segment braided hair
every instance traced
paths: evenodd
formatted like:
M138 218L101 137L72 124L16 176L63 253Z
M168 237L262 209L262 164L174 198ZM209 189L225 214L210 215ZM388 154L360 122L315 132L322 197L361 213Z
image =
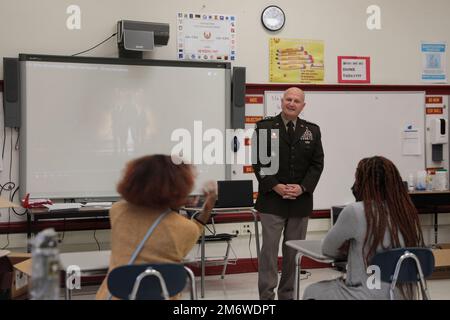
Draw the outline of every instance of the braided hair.
M395 248L404 246L409 247L424 246L424 242L417 210L411 200L404 185L398 170L390 160L381 156L376 156L369 158L365 158L360 161L357 168L354 188L357 195L364 203L364 207L367 224L367 230L363 247L368 249L365 256L365 262L368 263L370 257L374 255L378 246L383 244L384 235L387 229L391 238L391 247ZM403 245L400 241L400 234L403 238Z
M387 230L390 237L390 244L391 248L405 247L420 247L424 246L423 236L417 211L409 196L396 166L389 160L381 156L374 156L374 157L362 159L359 163L356 172L354 188L354 193L357 199L363 201L367 227L363 248L363 254L366 267L369 263L369 259L375 254L379 246L386 250L383 244L384 236ZM401 286L401 293L407 298L412 299L414 295L414 290L410 285ZM401 236L404 240L401 244Z

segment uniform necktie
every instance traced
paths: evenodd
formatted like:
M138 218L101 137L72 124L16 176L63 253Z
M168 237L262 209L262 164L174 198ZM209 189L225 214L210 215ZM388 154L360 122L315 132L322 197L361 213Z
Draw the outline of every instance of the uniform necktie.
M287 130L290 142L293 142L294 136L294 123L291 121L290 120L287 124L288 130Z

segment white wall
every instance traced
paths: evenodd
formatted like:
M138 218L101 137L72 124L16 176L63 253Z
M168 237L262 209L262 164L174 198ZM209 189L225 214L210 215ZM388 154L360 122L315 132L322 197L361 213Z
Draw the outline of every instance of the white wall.
M450 20L448 16L450 5L449 0L326 0L304 1L285 0L275 1L253 1L231 0L226 1L172 0L161 1L149 0L38 0L20 0L8 1L0 1L0 56L15 56L19 53L33 53L69 55L85 50L105 39L115 31L116 21L123 19L170 23L170 38L168 46L159 48L147 57L159 59L176 59L176 15L177 11L188 12L233 14L237 16L237 59L234 65L247 67L247 83L268 83L268 39L274 36L286 38L319 39L325 41L325 83L336 83L336 55L367 55L372 57L372 82L378 84L420 84L421 57L418 50L421 40L450 42ZM263 8L270 4L279 5L286 12L286 26L276 34L265 31L260 22L260 14ZM67 30L66 25L66 9L71 3L81 7L81 30ZM366 26L367 6L377 4L381 9L381 30L369 31ZM115 38L86 55L105 56L117 56ZM450 65L449 55L447 55L447 72Z
M247 67L247 83L268 83L268 39L275 36L285 38L316 39L325 41L325 83L337 83L336 66L337 55L362 55L371 57L372 84L420 84L421 58L419 47L421 40L450 42L450 20L448 16L450 9L450 0L323 0L307 1L291 0L269 1L253 1L231 0L226 1L172 0L159 1L151 0L38 0L1 0L0 5L0 57L15 56L19 53L32 53L70 55L87 49L102 41L115 32L116 21L124 19L170 23L170 38L168 46L158 48L152 53L146 54L146 58L163 59L176 59L176 12L217 13L237 15L237 59L234 65ZM260 12L269 4L279 5L285 11L287 20L284 29L275 34L265 31L260 22ZM370 31L366 28L366 8L374 3L381 7L382 30ZM81 30L67 30L66 25L66 8L73 3L81 7ZM85 55L117 57L117 46L114 38ZM0 182L2 186L9 178L10 132L7 128L5 155L3 162L4 170L0 174ZM14 132L13 141L12 180L17 182L18 172L18 151L13 148L18 134ZM320 222L311 221L309 236L323 235L327 228ZM74 243L88 241L94 249L95 245L88 232L74 234ZM0 222L14 221L24 219L2 209ZM23 235L11 236L12 246L22 247ZM0 236L0 247L6 243L5 236ZM450 66L450 55L447 54L447 74ZM242 254L248 248L243 241ZM4 69L0 60L0 73ZM236 228L231 224L230 229Z

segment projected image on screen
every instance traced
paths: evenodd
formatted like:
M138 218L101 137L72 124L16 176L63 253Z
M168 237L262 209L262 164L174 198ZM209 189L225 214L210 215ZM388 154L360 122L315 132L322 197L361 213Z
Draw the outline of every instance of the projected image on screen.
M176 142L171 140L171 134L175 129L184 128L193 133L194 121L201 121L204 129L215 128L225 131L229 68L150 65L126 65L116 64L42 61L22 61L23 127L23 144L21 152L21 193L31 193L31 197L69 198L88 197L108 197L117 195L115 189L126 162L139 156L158 153L169 154ZM196 184L197 189L208 179L225 179L225 166L199 164L198 169L199 174Z

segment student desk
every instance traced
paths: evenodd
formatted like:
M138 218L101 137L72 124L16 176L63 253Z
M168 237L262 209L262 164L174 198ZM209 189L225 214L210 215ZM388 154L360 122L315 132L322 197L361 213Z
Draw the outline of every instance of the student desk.
M307 256L307 257L319 262L326 263L332 263L336 261L329 257L322 255L322 240L291 240L286 242L286 245L296 250L297 252L295 259L295 273L294 296L294 300L299 300L300 292L300 277L299 277L301 269L301 260L303 256Z
M65 300L71 300L72 296L72 290L76 289L73 277L77 276L82 277L82 276L99 274L103 275L107 273L109 267L109 263L111 252L110 250L106 250L102 251L74 252L60 254L60 262L62 270L65 275ZM77 280L81 282L81 279Z
M212 218L217 215L235 213L251 213L254 219L257 254L258 260L259 258L260 249L259 242L259 233L258 218L257 211L254 210L253 207L242 207L238 208L214 208L211 213ZM201 267L201 297L204 298L205 292L205 269L206 265L205 242L205 231L204 228L201 237L200 245L201 253L200 261ZM186 207L181 209L187 211L190 217L198 213L202 208L191 208Z

